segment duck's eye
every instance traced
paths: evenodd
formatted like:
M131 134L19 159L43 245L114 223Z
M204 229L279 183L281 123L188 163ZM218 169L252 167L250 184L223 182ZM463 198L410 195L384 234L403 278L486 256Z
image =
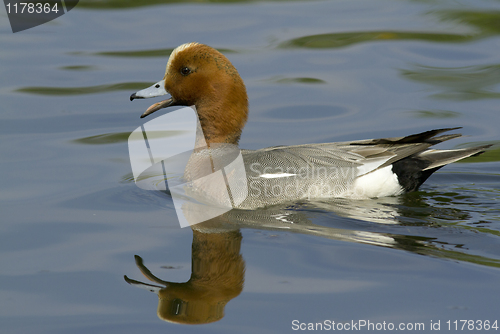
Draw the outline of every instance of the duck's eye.
M191 73L191 70L187 67L183 67L181 70L181 74L185 76Z
M161 85L157 84L156 83L155 88L159 88L160 86Z

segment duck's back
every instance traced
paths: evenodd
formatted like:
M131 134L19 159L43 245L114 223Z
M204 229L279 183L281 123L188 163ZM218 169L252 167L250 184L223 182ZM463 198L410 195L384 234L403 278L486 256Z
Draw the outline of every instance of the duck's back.
M346 142L271 147L254 151L242 150L248 186L247 198L238 207L244 209L250 209L284 202L315 198L345 198L360 199L398 195L406 191L416 190L432 173L447 164L484 151L487 146L454 150L439 150L427 149L432 145L461 136L457 134L436 136L441 133L453 129L439 129L404 137L376 139Z

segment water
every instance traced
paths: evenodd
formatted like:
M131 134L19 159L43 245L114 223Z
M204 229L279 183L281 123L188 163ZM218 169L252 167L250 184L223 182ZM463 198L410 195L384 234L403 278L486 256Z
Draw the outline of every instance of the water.
M71 12L47 24L12 35L5 11L0 14L1 97L0 152L2 222L0 226L1 277L0 328L2 333L39 333L236 332L294 332L294 323L370 321L374 323L425 324L424 333L438 322L444 331L457 319L498 321L500 248L500 164L498 99L500 95L500 7L498 1L299 1L129 2L111 1L83 1ZM243 148L400 136L436 128L462 126L463 137L441 144L440 149L494 143L491 152L443 168L428 180L419 192L398 197L365 201L321 201L290 204L252 212L232 212L204 229L218 234L180 229L168 195L140 190L132 181L127 145L128 134L143 123L139 118L150 102L127 100L130 94L161 79L168 55L175 46L194 40L221 49L237 67L247 86L251 112L240 143ZM156 285L165 306L159 315L183 311L182 297L198 307L199 321L219 320L204 326L177 325L162 320L157 316L158 296L128 284L122 276ZM160 290L162 281L186 283ZM139 268L148 268L154 284L141 275ZM213 299L198 305L201 290Z

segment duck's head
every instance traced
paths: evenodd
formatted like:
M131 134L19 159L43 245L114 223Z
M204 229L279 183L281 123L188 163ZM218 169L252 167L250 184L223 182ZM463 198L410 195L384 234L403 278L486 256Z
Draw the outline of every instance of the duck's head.
M142 114L142 118L160 109L172 106L195 106L207 143L230 143L237 144L248 116L248 100L244 83L236 69L224 55L209 46L197 43L186 43L173 50L168 61L164 78L152 86L132 94L129 99L154 97L169 94L170 98L152 105Z

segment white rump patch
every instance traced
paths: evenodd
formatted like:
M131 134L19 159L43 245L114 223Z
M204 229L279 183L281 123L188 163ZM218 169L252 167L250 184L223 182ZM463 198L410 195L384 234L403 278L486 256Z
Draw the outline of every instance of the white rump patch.
M403 189L399 183L397 175L392 170L392 165L390 165L359 177L354 182L352 190L354 197L361 198L370 198L392 196L398 195L402 193Z
M267 174L263 174L259 175L259 177L268 178L268 179L275 178L288 177L293 176L298 174L284 173L275 173L273 174L269 173L265 173Z

